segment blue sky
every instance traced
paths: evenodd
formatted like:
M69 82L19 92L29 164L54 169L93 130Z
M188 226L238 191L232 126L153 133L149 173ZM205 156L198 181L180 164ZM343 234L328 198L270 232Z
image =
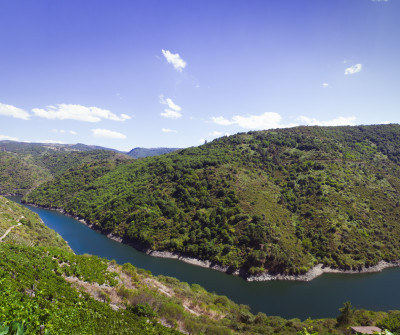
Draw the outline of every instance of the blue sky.
M326 125L400 123L400 19L400 1L396 0L225 0L117 0L0 0L0 138L24 141L96 144L121 150L129 150L135 147L185 147L197 145L223 135L246 131L303 125Z

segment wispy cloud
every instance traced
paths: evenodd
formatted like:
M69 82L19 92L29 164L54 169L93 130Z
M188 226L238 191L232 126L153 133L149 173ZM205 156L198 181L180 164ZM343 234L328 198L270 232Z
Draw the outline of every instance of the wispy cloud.
M387 2L390 0L372 0L372 2Z
M176 111L181 111L182 109L181 107L175 104L172 100L173 99L168 98L164 98L164 95L160 95L159 97L160 103L164 105L168 105L169 108Z
M222 125L226 126L234 124L234 121L229 120L221 116L217 116L219 117L211 117L212 122L218 124L218 125Z
M346 68L344 74L347 75L353 75L353 74L361 72L362 68L362 64L357 64L355 65L354 65L350 67Z
M214 131L208 134L211 136L214 137L219 137L223 135L223 133L218 131Z
M162 128L161 131L165 133L177 133L177 131L172 129L164 128Z
M48 139L44 140L40 140L32 142L33 143L42 143L57 144L65 144L65 142L56 140Z
M119 139L125 139L127 136L123 134L118 132L105 129L101 129L97 128L90 131L92 131L92 135L97 138Z
M52 129L51 131L55 133L61 133L61 134L65 133L65 130L61 129Z
M0 140L7 140L14 141L18 141L18 138L6 135L0 135Z
M297 119L301 124L305 125L309 125L332 126L354 125L355 125L356 118L355 116L343 117L337 117L337 118L325 121L322 121L314 118L310 118L305 116L301 116Z
M167 105L168 107L169 108L165 109L163 113L160 113L160 115L167 118L176 119L182 117L182 114L179 112L183 109L182 108L173 102L172 99L168 98L164 98L164 96L162 95L160 95L160 103L163 105Z
M123 121L131 119L130 115L123 114L117 115L113 113L108 110L95 107L88 107L80 105L70 104L58 104L54 106L47 106L46 109L33 108L32 112L38 117L54 120L74 120L88 122L98 122L103 119L117 121Z
M167 50L162 49L162 53L167 61L168 63L172 64L175 69L180 72L186 67L186 62L182 59L178 53L174 54Z
M11 117L25 120L29 120L30 116L29 113L24 110L11 105L0 103L0 115L6 116L10 116Z
M217 124L226 126L231 125L235 125L243 128L256 130L265 129L278 128L291 127L296 125L292 124L285 125L281 124L282 118L280 114L272 112L267 112L260 115L247 115L243 116L239 115L234 116L231 120L225 118L221 116L217 117L212 117L211 120L212 122Z
M182 114L176 111L171 110L167 109L165 109L164 112L160 113L161 116L172 119L177 119L183 116L182 115Z
M329 83L326 83L326 82L322 84L323 89L324 88L328 88L329 87Z
M55 133L58 133L63 134L67 133L67 131L63 129L52 129L51 131ZM72 135L77 135L77 132L73 130L68 131L68 133Z

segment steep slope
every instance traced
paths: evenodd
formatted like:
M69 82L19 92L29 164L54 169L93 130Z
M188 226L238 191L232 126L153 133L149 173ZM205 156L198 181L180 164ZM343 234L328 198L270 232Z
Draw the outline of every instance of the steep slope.
M296 334L299 330L308 327L337 333L335 320L331 319L302 322L298 320L289 321L279 317L268 317L264 314L253 315L245 305L238 306L226 297L213 294L206 291L197 284L189 285L173 278L162 276L154 277L148 271L137 269L130 264L120 265L94 256L73 254L61 237L44 225L36 214L6 198L0 197L0 282L1 289L0 300L0 329L3 334L14 334L13 327L21 329L18 334L150 334L179 334L179 330L192 334ZM373 321L386 317L387 313L371 313ZM360 311L360 321L365 313ZM159 323L167 324L169 329Z
M62 207L71 214L81 216L105 232L111 232L129 241L139 242L143 248L171 251L211 261L234 270L243 269L248 275L265 271L296 274L303 273L318 263L343 269L356 269L377 264L381 260L389 261L400 258L400 125L379 125L351 127L308 127L244 133L221 138L203 146L182 150L178 152L131 162L124 162L107 170L95 164L88 168L72 170L39 187L26 197L25 201L51 207Z
M3 141L0 144L0 194L25 194L45 181L50 180L54 175L62 173L73 167L89 162L100 160L128 159L129 157L120 153L108 150L93 150L90 146L76 145L38 144Z
M2 243L30 246L58 247L69 251L70 249L66 242L54 231L46 226L40 219L38 215L18 204L1 196L0 197L0 237Z

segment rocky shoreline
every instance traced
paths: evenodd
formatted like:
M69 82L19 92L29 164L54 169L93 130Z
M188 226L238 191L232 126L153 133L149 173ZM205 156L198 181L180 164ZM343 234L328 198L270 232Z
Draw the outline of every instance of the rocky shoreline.
M25 203L35 207L57 211L75 219L92 229L100 232L109 238L117 242L129 245L140 251L144 252L149 255L154 257L176 259L192 265L208 268L229 274L243 277L247 281L270 281L275 280L298 281L310 281L326 273L349 274L359 274L380 272L387 268L396 267L400 267L400 259L392 262L380 261L376 265L369 267L364 267L359 270L344 270L327 267L322 264L318 264L304 274L298 275L290 275L278 273L269 273L267 272L255 275L250 275L243 269L238 270L209 261L202 260L180 254L167 251L159 251L145 248L138 243L112 234L113 233L106 232L97 226L88 222L84 219L80 217L72 215L67 212L62 208L58 208L43 206L31 203Z

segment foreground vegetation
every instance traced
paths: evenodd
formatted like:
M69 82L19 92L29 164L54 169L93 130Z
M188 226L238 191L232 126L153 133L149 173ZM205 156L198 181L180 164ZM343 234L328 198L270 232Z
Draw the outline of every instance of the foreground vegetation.
M88 255L76 255L71 252L65 242L55 233L42 224L36 214L0 196L0 223L2 228L22 223L12 231L17 237L0 242L0 334L178 334L182 332L190 334L343 334L347 332L349 325L377 325L395 332L400 332L400 312L373 312L362 310L354 310L348 302L343 306L337 319L303 320L298 319L286 320L280 317L268 316L263 313L252 314L247 306L236 304L224 296L209 293L197 284L189 285L174 278L163 276L152 276L149 271L138 269L130 264L119 265L114 262Z
M122 266L94 256L85 255L79 256L67 251L51 247L28 247L15 244L0 243L0 318L7 327L15 323L20 323L27 334L37 334L46 332L53 334L176 334L181 331L192 334L296 334L306 329L311 333L328 334L345 334L349 326L377 324L393 331L400 331L400 312L373 312L362 310L355 311L343 308L337 319L303 320L298 319L286 320L280 317L267 316L262 313L255 315L250 312L247 306L237 305L226 297L208 293L198 285L183 283L174 278L161 276L155 277L145 270L137 269L128 263Z
M51 207L61 207L70 213L84 218L104 231L141 244L143 248L171 251L214 262L232 269L244 269L247 274L257 274L265 271L292 274L304 273L318 263L340 269L359 269L377 264L381 260L391 261L400 258L400 125L378 125L350 127L305 127L244 133L218 139L203 146L187 149L161 156L122 162L111 167L105 162L88 163L56 176L53 180L40 186L25 197L25 201Z

